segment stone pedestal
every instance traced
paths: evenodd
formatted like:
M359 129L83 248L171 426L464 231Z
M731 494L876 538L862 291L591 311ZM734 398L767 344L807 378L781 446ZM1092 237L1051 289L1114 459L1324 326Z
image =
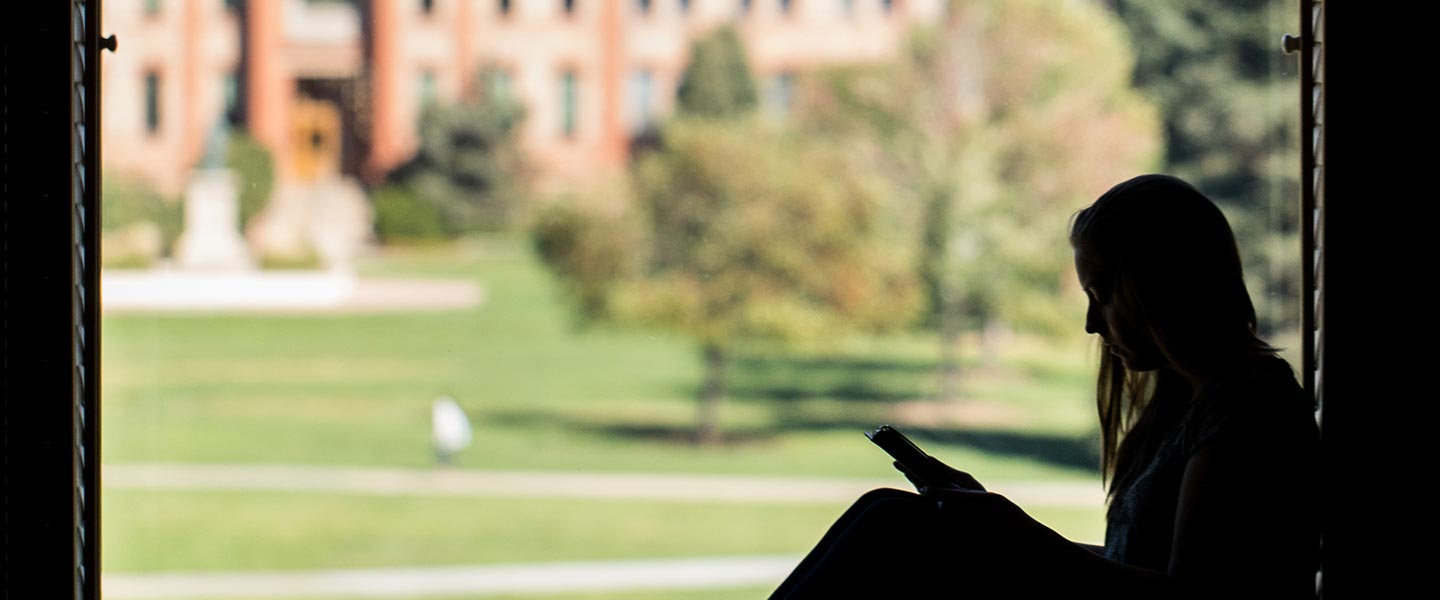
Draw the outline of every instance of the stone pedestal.
M217 270L238 270L251 268L253 264L240 231L238 199L235 176L231 171L223 169L200 169L192 173L184 200L184 230L177 242L175 256L179 267L190 269Z
M256 217L249 231L251 246L259 257L298 257L312 255L328 268L347 268L372 240L373 218L369 203L358 181L348 177L330 177L313 183L280 183L265 211Z

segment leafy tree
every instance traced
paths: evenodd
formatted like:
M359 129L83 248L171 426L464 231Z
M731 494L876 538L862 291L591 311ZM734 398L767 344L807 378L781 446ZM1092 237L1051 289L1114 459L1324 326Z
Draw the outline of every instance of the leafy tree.
M606 320L677 331L698 342L705 367L705 381L699 396L698 441L709 444L720 439L719 412L725 394L728 366L735 345L745 339L816 340L856 330L879 330L907 324L921 304L919 289L902 248L888 239L882 182L851 157L826 144L762 126L753 117L757 96L740 41L733 29L722 28L696 42L679 91L678 119L666 124L654 147L639 155L630 173L628 201L557 204L540 213L534 231L536 246L587 321Z
M1073 328L1077 319L1060 297L1071 277L1064 225L1069 214L1114 183L1145 170L1157 152L1158 134L1154 109L1129 86L1131 57L1121 28L1112 15L1089 4L1047 0L954 2L942 26L916 30L904 55L893 64L835 69L815 78L800 94L807 127L817 135L843 139L890 175L895 195L919 241L916 269L925 285L930 308L928 324L941 332L944 371L942 397L955 399L959 395L958 341L965 330L984 330L997 322L1049 333Z
M549 268L559 276L559 283L573 302L580 325L587 326L619 317L613 306L614 291L625 282L638 276L641 261L638 254L643 246L637 216L622 209L607 209L592 197L567 196L539 210L531 227L532 238L537 252Z
M633 170L634 205L621 215L572 207L552 209L539 219L535 237L542 257L562 278L583 312L604 318L679 332L698 342L705 365L705 382L700 395L698 438L703 444L719 440L719 409L725 394L728 363L736 343L744 339L815 340L856 330L881 330L906 324L921 304L918 286L903 254L885 236L882 186L840 152L784 132L768 130L751 122L702 121L675 121L666 126L664 148L643 156Z
M1129 31L1137 59L1133 71L1134 82L1156 100L1164 119L1166 170L1191 181L1222 205L1239 237L1263 329L1269 333L1298 327L1301 264L1298 236L1299 159L1298 74L1295 57L1282 55L1278 46L1281 34L1293 31L1297 9L1294 0L1179 0L1164 2L1116 0L1110 4Z
M723 26L692 42L689 64L682 76L678 91L677 111L681 116L715 118L742 115L752 112L758 103L757 87L749 68L742 41L733 27Z
M529 171L515 137L525 114L519 103L504 99L490 99L482 96L477 102L429 106L422 111L419 130L419 148L414 158L391 174L389 183L402 186L414 192L421 201L433 207L447 224L445 231L452 235L465 231L505 229L515 223Z

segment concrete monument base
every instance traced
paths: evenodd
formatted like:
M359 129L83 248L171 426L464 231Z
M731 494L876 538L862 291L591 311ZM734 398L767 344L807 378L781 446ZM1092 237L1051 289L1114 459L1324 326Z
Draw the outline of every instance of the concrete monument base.
M229 169L198 169L192 174L184 200L184 230L176 244L175 255L176 263L180 268L212 271L245 270L254 267L246 243L239 230L239 211L235 176Z

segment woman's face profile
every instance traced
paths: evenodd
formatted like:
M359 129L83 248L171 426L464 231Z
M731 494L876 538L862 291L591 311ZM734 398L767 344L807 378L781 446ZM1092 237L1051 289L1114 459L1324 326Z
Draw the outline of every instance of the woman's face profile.
M1088 299L1085 328L1087 333L1098 334L1104 339L1111 353L1120 359L1126 368L1132 371L1149 371L1165 366L1167 362L1145 327L1133 316L1118 308L1110 282L1101 280L1098 274L1102 272L1101 264L1078 247L1075 251L1076 270L1080 284Z

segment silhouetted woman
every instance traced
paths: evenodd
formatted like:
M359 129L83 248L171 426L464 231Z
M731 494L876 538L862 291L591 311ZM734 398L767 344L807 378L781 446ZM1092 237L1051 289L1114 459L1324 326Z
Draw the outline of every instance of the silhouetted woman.
M1314 598L1319 542L1316 518L1318 434L1311 405L1276 350L1256 336L1256 315L1246 288L1234 235L1218 207L1189 184L1168 175L1143 175L1117 185L1075 216L1070 234L1079 281L1089 300L1085 331L1102 336L1097 401L1102 437L1102 464L1110 492L1104 547L1072 543L1033 519L1001 495L986 492L969 474L946 467L950 481L912 493L886 489L868 492L841 517L773 595L777 598L919 597L1060 597L1151 598L1196 597Z

